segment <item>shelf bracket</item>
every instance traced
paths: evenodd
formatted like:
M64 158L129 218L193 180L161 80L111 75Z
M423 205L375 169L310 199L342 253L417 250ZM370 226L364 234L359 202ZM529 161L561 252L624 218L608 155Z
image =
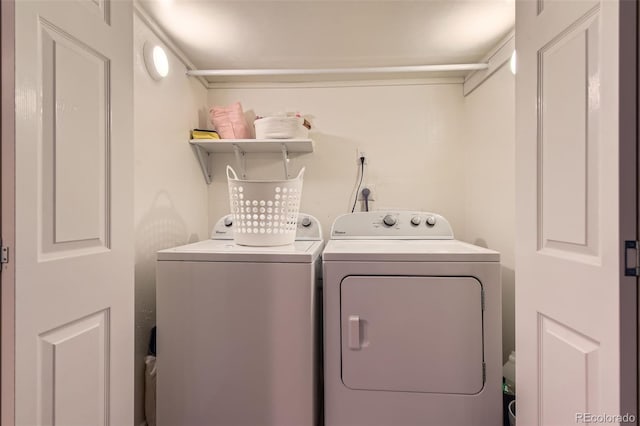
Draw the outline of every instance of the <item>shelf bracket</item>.
M210 154L205 150L201 147L197 145L194 145L196 152L197 157L204 176L204 178L207 184L210 184L212 180L212 172L211 167Z
M234 144L233 147L236 160L239 171L242 178L242 179L246 179L246 160L245 153L244 151L240 149L238 145Z
M281 149L283 162L285 179L289 179L289 175L288 164L289 163L288 152L286 144L282 143L284 144L281 144Z

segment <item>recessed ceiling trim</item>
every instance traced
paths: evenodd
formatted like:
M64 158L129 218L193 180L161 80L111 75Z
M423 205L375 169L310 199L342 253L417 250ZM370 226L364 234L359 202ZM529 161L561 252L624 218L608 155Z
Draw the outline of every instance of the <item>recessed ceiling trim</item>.
M470 64L446 64L403 66L375 67L333 68L299 69L238 69L230 70L226 69L214 70L189 70L185 73L190 76L205 76L228 77L255 76L300 75L357 74L396 73L446 72L449 71L467 71L484 70L490 66L486 63L472 63Z
M471 93L506 63L510 60L515 48L515 33L513 30L509 35L494 47L483 61L487 62L489 66L487 69L483 70L475 71L466 76L463 87L464 96L468 96Z

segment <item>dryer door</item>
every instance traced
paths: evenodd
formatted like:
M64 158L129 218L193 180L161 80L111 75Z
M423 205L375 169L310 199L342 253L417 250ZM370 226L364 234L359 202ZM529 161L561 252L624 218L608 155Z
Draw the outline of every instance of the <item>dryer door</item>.
M474 277L348 276L341 282L342 372L343 384L352 389L421 392L459 394L475 394L481 391L484 383L483 367L482 286Z

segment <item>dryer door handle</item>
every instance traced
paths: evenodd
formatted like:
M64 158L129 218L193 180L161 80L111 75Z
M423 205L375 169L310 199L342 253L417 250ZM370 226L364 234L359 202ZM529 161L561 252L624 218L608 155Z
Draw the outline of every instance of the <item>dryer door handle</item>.
M360 350L361 347L360 342L360 317L357 315L350 315L348 319L348 345L349 349L354 350Z

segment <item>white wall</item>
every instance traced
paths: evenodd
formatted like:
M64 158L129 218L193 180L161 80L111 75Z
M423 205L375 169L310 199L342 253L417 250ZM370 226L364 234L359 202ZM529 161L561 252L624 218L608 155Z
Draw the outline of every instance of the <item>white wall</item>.
M134 54L135 190L135 238L136 242L135 291L136 321L135 393L136 399L135 425L139 425L144 419L143 403L144 387L144 358L146 354L150 329L155 323L155 254L157 250L203 239L208 235L207 212L207 188L195 156L188 143L189 129L206 124L204 120L207 92L197 79L185 77L185 67L169 52L170 75L160 82L153 81L145 69L142 53L142 46L146 40L157 40L150 30L136 15L134 21Z
M461 84L441 84L361 86L279 87L210 89L208 99L209 105L224 105L240 100L246 110L252 110L259 115L281 110L297 110L313 116L316 152L293 158L290 169L296 171L303 165L307 167L301 210L321 219L326 239L331 224L337 215L350 211L357 174L357 148L367 152L368 164L363 182L375 184L373 209L400 208L432 211L442 214L450 220L457 238L501 252L503 293L503 353L505 358L515 346L514 325L514 217L515 81L508 66L504 66L467 97L463 97ZM209 189L209 225L228 212L227 189L223 169L226 164L236 165L233 156L225 153L214 159L214 179ZM277 155L252 154L247 157L248 178L280 177L282 168Z
M292 158L290 170L296 172L302 166L306 166L301 210L321 219L326 239L333 219L337 216L351 211L358 170L357 148L366 152L368 163L363 183L375 185L372 209L395 208L434 211L447 217L458 234L464 234L464 163L463 100L461 84L440 84L396 85L383 85L340 87L325 86L313 87L290 87L215 89L209 90L209 105L224 105L240 100L246 110L252 110L259 115L284 110L296 110L313 116L314 128L311 135L317 145L314 153ZM232 154L220 154L214 159L214 177L209 189L209 214L210 226L221 216L229 212L224 165L236 165ZM277 155L247 154L247 178L282 178L282 166Z
M469 242L496 250L501 253L503 300L503 356L505 360L515 347L514 268L515 221L515 191L514 187L515 169L515 79L507 63L473 92L464 99L464 124L467 143L465 156L461 159L465 165L464 213L466 226L462 238Z

